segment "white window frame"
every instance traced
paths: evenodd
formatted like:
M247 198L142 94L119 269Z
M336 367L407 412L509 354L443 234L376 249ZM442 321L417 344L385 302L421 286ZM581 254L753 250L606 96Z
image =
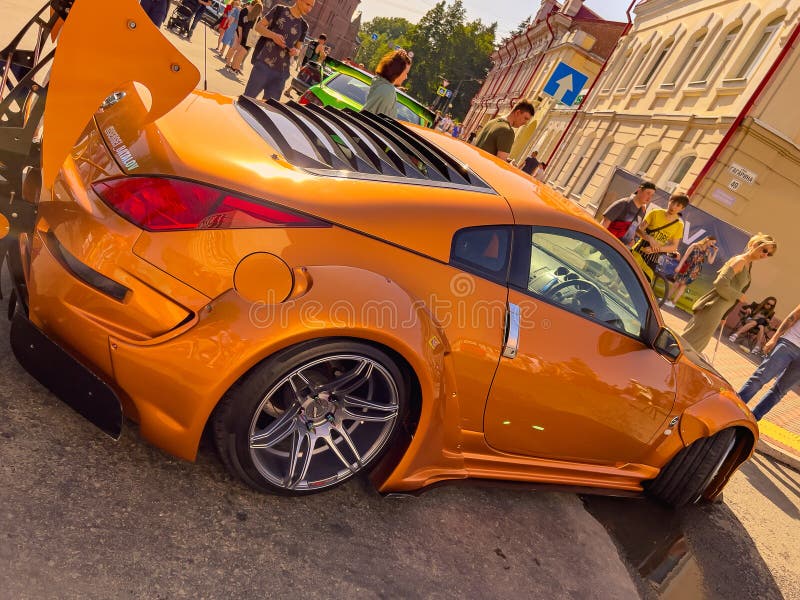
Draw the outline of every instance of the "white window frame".
M609 152L613 142L610 141L605 143L605 144L596 155L597 157L592 168L588 170L582 181L581 181L573 192L574 195L578 196L582 196L586 189L589 183L593 178L598 168L602 164Z
M689 172L697 159L697 154L689 154L680 158L677 163L675 163L670 176L667 180L667 184L675 184L673 189L678 187ZM675 177L683 168L683 174L678 178Z
M722 64L723 55L732 47L736 39L742 31L742 25L739 23L729 29L725 34L722 40L718 45L712 58L708 59L701 67L698 72L702 71L702 74L695 77L694 82L698 83L703 82L707 82L716 68Z
M622 81L620 85L616 87L616 91L624 91L631 85L637 72L637 64L639 57L646 58L650 51L652 46L648 43L640 52L637 52L636 59L638 60L633 60L622 78Z
M661 151L661 145L651 145L645 149L644 158L641 163L637 172L642 175L646 175L649 170L655 162Z
M617 166L624 169L626 164L630 162L634 154L638 148L638 145L634 142L625 147L623 151L620 155L621 158L617 161ZM624 155L624 159L622 158Z
M640 79L636 87L643 87L648 85L652 80L654 76L669 54L674 44L674 39L667 39L664 43L649 67L645 67L645 76Z
M707 31L704 31L688 41L687 48L683 55L676 63L672 70L665 79L662 85L667 86L675 84L681 73L685 73L692 65L693 60L699 55L699 51L707 37Z
M746 58L736 72L734 78L739 79L747 78L758 64L766 53L785 19L785 15L781 15L768 23L762 32L760 37L748 54Z

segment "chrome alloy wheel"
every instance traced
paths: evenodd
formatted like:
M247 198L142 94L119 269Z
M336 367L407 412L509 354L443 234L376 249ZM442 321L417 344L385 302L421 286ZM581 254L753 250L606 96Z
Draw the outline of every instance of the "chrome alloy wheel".
M400 408L398 389L395 380L386 368L369 357L353 354L338 354L307 362L295 368L268 391L253 414L248 433L250 454L254 465L262 476L273 485L288 490L317 490L334 485L362 470L381 450L393 432Z

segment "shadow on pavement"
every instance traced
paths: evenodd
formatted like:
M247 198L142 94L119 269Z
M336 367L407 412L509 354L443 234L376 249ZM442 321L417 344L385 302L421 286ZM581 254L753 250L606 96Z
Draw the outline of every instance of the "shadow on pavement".
M639 591L646 599L685 598L783 598L782 594L769 569L748 532L729 507L722 503L686 507L676 512L649 500L635 500L596 496L583 496L583 501L588 511L605 526L634 571L641 578Z
M777 479L793 493L800 498L800 487L783 473L771 462L755 454L751 459L740 467L741 472L745 475L753 487L790 517L796 520L800 520L800 510L795 506L790 498L767 477L767 472Z

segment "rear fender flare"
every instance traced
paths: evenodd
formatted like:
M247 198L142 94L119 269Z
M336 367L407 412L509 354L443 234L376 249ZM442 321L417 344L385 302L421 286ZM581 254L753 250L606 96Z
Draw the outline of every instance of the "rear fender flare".
M269 343L272 336L268 334L262 337L264 344L247 360L246 367L236 377L236 382L249 370L276 353L308 340L333 337L359 340L385 347L400 356L413 371L407 375L415 379L419 387L419 428L426 427L437 416L433 409L442 395L444 386L444 355L449 346L441 328L437 326L423 301L413 297L394 281L374 272L346 266L308 267L309 274L313 284L304 307L294 314L286 313L290 320L301 319L303 332L297 337L284 339L279 349ZM258 323L258 303L252 303L250 319ZM211 414L216 403L208 412L207 419ZM345 300L342 290L347 290Z
M383 346L401 357L409 365L419 387L421 411L418 423L420 429L442 416L434 410L444 390L444 357L448 345L424 304L411 296L397 283L374 272L343 266L307 267L311 283L301 296L286 302L260 306L245 299L233 290L224 293L201 311L194 325L178 337L158 343L135 343L112 338L115 374L119 385L138 407L141 434L152 443L184 459L194 460L203 431L213 411L226 392L249 371L268 358L295 345L315 339L347 338ZM273 312L270 320L258 315L260 310ZM392 323L390 310L399 318ZM153 371L153 363L164 367Z

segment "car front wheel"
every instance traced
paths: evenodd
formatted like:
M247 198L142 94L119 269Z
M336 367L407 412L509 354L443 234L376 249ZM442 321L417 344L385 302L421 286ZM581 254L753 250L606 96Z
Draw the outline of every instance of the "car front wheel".
M672 459L646 487L648 493L659 500L676 508L699 500L706 489L716 476L736 444L736 432L732 429L725 429L709 437L697 440L677 453Z
M216 444L224 464L233 473L258 490L289 495L307 494L331 488L373 465L394 440L407 409L407 386L401 371L386 353L370 345L348 340L321 341L317 340L284 351L259 364L226 394L214 414L213 423Z

